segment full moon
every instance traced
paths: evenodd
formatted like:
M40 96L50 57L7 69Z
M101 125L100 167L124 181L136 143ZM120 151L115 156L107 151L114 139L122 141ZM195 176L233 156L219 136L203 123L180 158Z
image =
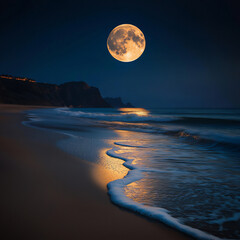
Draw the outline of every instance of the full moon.
M122 62L131 62L137 59L141 56L145 49L146 43L144 35L140 29L133 25L129 24L123 24L114 28L109 35L108 39L107 40L107 46L110 53L114 58Z

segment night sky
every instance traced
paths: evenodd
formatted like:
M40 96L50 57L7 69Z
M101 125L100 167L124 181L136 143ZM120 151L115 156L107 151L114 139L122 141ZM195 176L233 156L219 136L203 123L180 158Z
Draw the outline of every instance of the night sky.
M58 84L69 81L85 81L90 85L98 87L104 97L114 97L121 96L125 102L130 100L135 106L143 107L240 107L240 0L184 0L106 1L70 1L54 1L46 0L22 1L0 0L0 74L7 74L32 78L40 82L54 83ZM133 24L142 30L146 39L146 50L138 60L128 63L119 62L109 54L106 44L107 38L112 29L119 25L126 23Z

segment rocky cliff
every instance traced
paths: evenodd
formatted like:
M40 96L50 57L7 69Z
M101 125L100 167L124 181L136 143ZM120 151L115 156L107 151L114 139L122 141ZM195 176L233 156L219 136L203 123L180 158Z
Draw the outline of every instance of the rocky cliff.
M68 82L60 85L52 84L40 83L30 79L24 78L20 78L9 76L0 76L0 103L13 104L32 105L55 106L61 106L84 107L112 107L102 97L98 89L97 88L88 86L85 82Z
M108 98L104 98L105 101L113 107L116 108L133 108L134 106L130 103L129 102L125 104L126 103L123 103L121 98L120 97L114 98L106 97Z

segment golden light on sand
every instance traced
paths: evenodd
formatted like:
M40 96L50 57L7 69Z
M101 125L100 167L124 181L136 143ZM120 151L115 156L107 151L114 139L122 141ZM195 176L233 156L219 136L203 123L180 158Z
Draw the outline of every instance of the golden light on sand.
M146 43L144 35L140 29L133 25L129 24L122 24L113 29L110 34L107 40L107 46L110 53L114 58L120 61L125 62L131 62L137 59L141 56L145 49Z
M99 151L99 153L98 157L99 161L92 170L93 170L92 175L96 183L102 188L106 190L106 187L108 183L115 180L124 178L127 174L129 170L125 167L123 165L124 161L120 159L111 157L106 154L108 150L112 149L110 148L104 148ZM114 141L110 140L109 139L109 143L113 146L114 146Z
M133 164L140 158L139 155L141 152L138 148L134 148L116 145L114 143L116 139L112 139L110 140L106 140L106 143L110 146L107 148L103 148L99 150L98 155L98 163L93 165L92 172L92 176L97 185L103 189L107 191L107 185L108 183L118 179L122 179L129 173L129 169L123 165L125 162L124 160L110 156L106 152L114 148L114 152L118 155L127 157L130 151L132 156L134 156ZM122 130L114 130L118 137L117 138L117 142L123 142L127 144L134 141L136 136L136 133L130 131ZM138 142L133 144L138 145Z

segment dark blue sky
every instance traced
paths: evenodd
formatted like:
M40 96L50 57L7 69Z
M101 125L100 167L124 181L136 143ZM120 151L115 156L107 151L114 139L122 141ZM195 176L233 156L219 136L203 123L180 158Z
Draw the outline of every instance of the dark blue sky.
M69 81L85 81L89 84L99 88L103 96L115 97L120 96L126 101L131 101L135 106L150 107L240 107L240 0L188 0L103 1L70 1L48 1L42 0L22 1L0 0L0 74L6 74L30 77L40 82L61 83ZM129 63L123 63L116 60L109 54L106 45L107 38L111 30L118 25L128 23L138 26L143 32L146 39L146 49L142 56L136 61Z

